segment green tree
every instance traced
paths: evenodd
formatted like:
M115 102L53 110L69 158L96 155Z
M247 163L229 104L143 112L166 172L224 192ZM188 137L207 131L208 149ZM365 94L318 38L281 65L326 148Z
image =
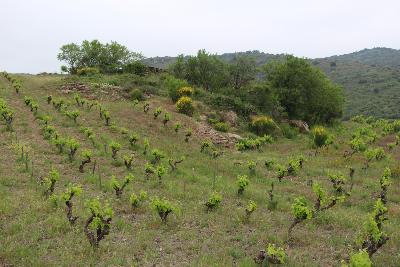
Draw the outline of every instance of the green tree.
M137 62L143 58L140 53L132 52L126 47L114 41L104 44L97 40L87 41L89 40L84 40L80 45L73 43L63 45L60 50L61 50L57 57L61 61L63 61L68 65L62 68L64 72L66 70L72 74L76 73L79 68L97 68L104 73L116 73L124 70L127 65Z
M280 103L287 113L289 118L305 120L310 123L329 122L336 118L340 118L342 115L344 100L342 88L337 85L332 83L319 69L313 67L306 59L294 57L289 55L282 61L277 61L267 64L264 68L267 81L270 82L272 87L276 92Z
M61 50L57 57L59 59L58 60L66 62L68 66L63 66L62 70L64 71L68 70L67 71L72 74L75 74L78 68L79 68L82 61L82 52L80 46L74 43L70 43L70 44L63 45L60 49Z
M236 89L240 89L247 85L252 81L255 79L257 70L256 65L254 58L247 56L235 56L234 60L233 61L229 66L230 82L231 86Z

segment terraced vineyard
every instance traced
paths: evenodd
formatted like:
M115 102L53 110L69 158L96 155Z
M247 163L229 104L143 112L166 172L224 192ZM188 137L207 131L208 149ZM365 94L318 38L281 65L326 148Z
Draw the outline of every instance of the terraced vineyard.
M399 185L400 173L399 122L360 117L329 128L315 128L311 134L301 134L292 140L267 136L239 141L236 147L218 146L198 135L199 122L192 117L178 113L169 99L154 95L144 102L134 102L121 98L113 98L106 92L91 86L91 93L59 89L66 82L62 75L12 75L5 73L0 78L1 139L0 182L0 265L17 266L257 266L261 261L288 266L338 266L344 262L371 257L374 266L397 266L400 261L400 189Z

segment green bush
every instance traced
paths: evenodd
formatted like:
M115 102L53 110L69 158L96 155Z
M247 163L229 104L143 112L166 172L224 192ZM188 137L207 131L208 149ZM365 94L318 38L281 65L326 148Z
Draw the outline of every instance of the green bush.
M100 72L98 68L90 67L83 67L85 68L81 68L77 70L77 75L82 76L91 76L99 74Z
M183 96L186 96L191 97L194 93L194 89L192 87L186 86L184 87L183 87L179 89L178 89L177 93L179 98Z
M294 127L292 127L288 124L285 123L280 125L280 128L283 136L288 139L293 139L297 137L299 133L299 129Z
M191 98L186 96L180 97L176 104L177 111L192 117L194 110L193 102Z
M174 102L178 101L178 100L181 96L179 95L178 90L189 85L188 84L185 80L178 79L170 75L166 77L166 78L164 81L164 85L168 91L168 93L172 100Z
M249 184L249 180L247 176L248 175L238 175L237 180L238 189L237 193L240 195L242 195L245 189Z
M367 252L365 250L361 250L357 253L355 253L350 256L350 263L349 267L371 267L372 265L372 263ZM345 266L347 266L346 264Z
M147 197L147 192L143 191L141 191L138 197L135 193L132 193L129 199L129 201L132 207L135 208L139 207L141 203L142 203L146 200L148 196Z
M133 101L134 100L143 101L145 99L143 93L140 89L132 89L129 94L129 99Z
M129 63L125 65L124 70L124 72L134 74L139 76L143 76L145 75L147 70L147 66L140 61L136 61Z
M320 126L319 126L312 128L312 134L313 142L316 147L321 147L327 144L327 141L329 136L327 131L324 127Z
M229 130L229 125L227 123L223 122L218 122L214 124L213 125L214 129L221 132L228 132Z
M267 116L256 116L252 118L252 121L250 125L250 129L255 133L258 135L263 135L267 134L269 135L273 133L277 128L277 126L273 119L271 117Z
M256 139L248 138L240 140L235 145L237 150L241 151L250 150L261 149L262 146L266 144L269 144L273 142L273 138L271 136L267 135L266 135L262 137L257 137Z
M171 213L175 213L177 212L177 208L172 203L165 199L160 199L157 197L153 199L151 203L152 208L157 212L161 219L163 223L166 223L167 221L167 216Z
M209 198L205 204L205 205L207 208L207 210L212 210L218 207L220 204L222 200L222 197L220 193L214 192Z

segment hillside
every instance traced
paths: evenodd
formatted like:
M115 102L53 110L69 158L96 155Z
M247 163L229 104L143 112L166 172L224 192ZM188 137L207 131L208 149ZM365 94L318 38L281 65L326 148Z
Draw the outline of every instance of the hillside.
M6 122L0 119L0 230L0 266L259 266L253 259L271 243L281 248L284 255L284 266L338 266L360 247L357 240L373 212L377 197L383 192L379 182L387 166L393 171L387 194L388 219L382 223L383 231L390 239L372 256L373 266L396 266L400 260L399 250L400 240L399 226L400 222L400 146L394 143L399 132L383 130L392 124L387 121L347 122L327 129L333 144L319 149L314 149L312 136L308 134L296 134L289 139L277 134L270 141L239 152L235 147L206 143L207 137L201 134L202 118L209 107L197 102L193 118L177 113L174 105L160 86L157 76L138 77L117 75L86 78L57 75L13 75L17 82L12 83L0 76L0 98L14 116L11 124L13 131L8 131ZM358 132L359 141L367 137L369 151L383 151L385 157L367 158L364 152L357 151L346 157L351 150L349 143ZM69 183L82 186L82 194L72 197L72 217L67 217L65 197ZM168 201L174 207L164 223L155 209L157 197ZM149 93L145 102L132 102L125 97L131 93L126 88L138 88ZM105 233L97 248L92 248L87 237L94 229ZM296 220L292 212L293 204L301 202L307 207L300 206L301 219L288 234L290 227ZM255 138L254 135L239 127L229 130L243 137ZM218 205L208 209L218 198L211 198L216 191L223 200ZM129 182L118 197L116 188L120 188L127 176ZM69 157L74 143L71 138L79 144L74 155ZM182 160L174 169L168 163ZM163 123L167 111L171 116L170 121ZM139 198L141 190L147 192L148 197ZM56 177L52 193L50 177ZM80 172L81 162L87 161L88 155L90 159ZM94 224L89 222L92 215L97 219ZM132 156L132 167L125 162ZM155 116L157 108L161 108L161 115ZM107 203L112 210L100 208ZM316 212L318 202L324 208ZM350 167L355 169L354 176L349 173ZM102 206L94 205L98 197ZM182 127L176 130L175 124L179 122ZM135 133L137 141L129 141ZM304 210L313 212L304 217ZM67 220L76 216L72 224ZM69 141L61 145L64 138ZM145 112L146 103L150 109Z
M346 101L345 105L344 118L347 119L357 114L363 114L367 116L371 115L382 118L400 118L400 70L368 65L355 61L324 59L314 60L313 64L318 67L327 74L327 76L337 83L343 86L345 90Z
M326 58L327 60L334 61L356 61L374 67L385 67L389 68L400 69L400 50L381 47L383 48L377 47L379 48L367 49L363 49L363 50L347 54L334 56Z
M400 118L400 50L385 48L375 48L373 49L365 49L354 53L317 59L311 59L315 66L319 67L323 71L335 82L344 87L346 99L344 118L347 119L358 114L371 115L383 118ZM219 57L227 62L231 62L236 54L252 56L256 61L257 65L261 66L273 60L281 58L284 55L275 55L262 52L256 50L236 53L224 53ZM145 59L146 64L162 68L166 68L175 61L175 57L158 57Z

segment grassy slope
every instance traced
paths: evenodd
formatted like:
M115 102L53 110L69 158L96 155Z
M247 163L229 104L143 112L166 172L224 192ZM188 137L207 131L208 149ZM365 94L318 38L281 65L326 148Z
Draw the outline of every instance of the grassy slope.
M338 150L331 148L314 157L310 148L308 137L302 136L295 140L281 140L264 148L264 153L255 151L242 153L227 149L224 155L215 161L199 152L200 141L196 137L189 143L184 142L183 132L175 134L171 125L164 128L159 120L154 120L151 112L144 114L139 106L134 108L130 103L123 101L101 101L111 112L112 119L119 126L141 134L133 173L137 178L124 192L121 200L117 200L107 183L113 174L120 179L127 173L124 167L114 163L109 151L105 152L102 145L97 148L92 146L71 120L56 112L51 105L47 105L45 98L49 93L56 97L66 97L72 102L72 95L62 95L54 89L60 84L60 77L23 76L24 87L21 95L17 96L4 79L0 78L1 97L5 98L15 111L15 128L19 141L31 145L34 162L34 176L23 172L23 166L16 161L16 157L9 145L16 138L1 129L0 193L3 197L0 206L0 241L0 263L22 266L33 265L124 266L129 265L150 266L154 264L164 266L194 265L199 266L253 266L252 258L270 241L284 247L288 254L288 266L321 266L336 265L347 255L361 224L371 210L379 188L378 181L384 167L392 164L400 152L398 147L389 158L373 164L367 171L362 171L363 157L356 154L351 160L341 157L354 125L346 123L344 128L331 129L338 134ZM290 206L295 197L302 195L313 201L313 194L306 182L310 179L317 180L329 188L326 173L330 170L347 172L350 165L356 167L355 188L351 198L316 218L299 226L294 229L294 241L290 246L286 244L287 229L291 222ZM78 173L78 159L72 164L41 136L39 125L23 102L23 95L32 96L39 104L39 112L52 115L52 123L62 135L78 138L84 148L91 148L96 153L94 157L101 167L95 176ZM69 182L81 183L85 189L83 195L74 199L75 213L80 216L75 227L68 226L63 207L55 208L41 196L42 189L36 182L37 177L46 175L53 166L61 172L61 180L56 186L56 193L61 193ZM84 200L98 195L110 202L115 211L111 232L101 243L98 251L92 251L82 231L84 220L88 215L84 209ZM391 239L374 258L375 266L395 266L400 260L399 250L400 196L399 181L394 181L389 194L389 222L385 225ZM177 158L184 155L187 159L179 166L178 171L166 175L161 186L154 176L149 181L144 178L143 163L151 157L142 155L144 136L150 139L151 147L164 151L168 156ZM134 212L129 206L128 199L131 192L138 193L142 189L148 191L149 195L164 197L177 203L181 210L180 214L171 216L166 226L161 224L159 218L147 205ZM82 108L77 124L93 127L100 143L115 139L124 146L119 156L129 152L129 144L120 133L111 131L100 119L97 110L89 111ZM304 154L308 160L298 176L278 183L274 173L266 171L263 165L264 160L273 159L284 165L291 156ZM251 184L242 197L236 195L236 174L249 174L246 165L247 160L254 160L258 163L255 175L250 176ZM223 194L223 204L216 212L206 213L202 204L213 190L212 185L214 172L218 175L215 189ZM188 127L195 128L195 122L189 118L176 113L168 100L156 97L151 99L151 111L159 105L173 113L172 124L179 119ZM273 180L276 185L276 197L279 202L277 211L267 210L267 193ZM258 208L248 223L242 223L244 207L250 199L257 203ZM240 167L232 163L237 160L244 162ZM103 188L98 187L99 174L102 180Z

